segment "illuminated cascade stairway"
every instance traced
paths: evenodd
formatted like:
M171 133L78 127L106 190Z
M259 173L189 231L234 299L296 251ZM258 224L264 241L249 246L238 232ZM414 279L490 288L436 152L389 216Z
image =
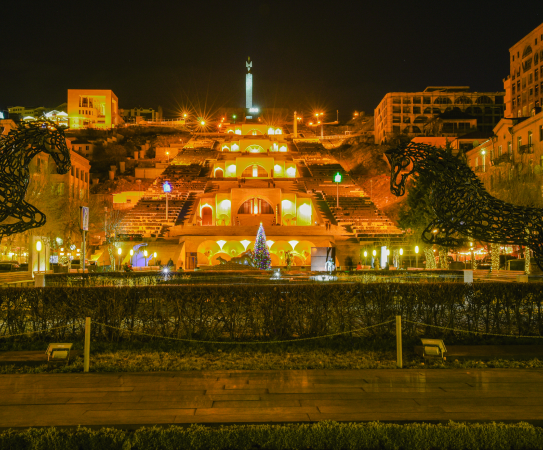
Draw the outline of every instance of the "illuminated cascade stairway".
M190 219L193 214L195 203L196 198L197 200L197 195L195 192L191 192L188 197L179 213L176 222L175 220L175 225L182 225L189 219Z

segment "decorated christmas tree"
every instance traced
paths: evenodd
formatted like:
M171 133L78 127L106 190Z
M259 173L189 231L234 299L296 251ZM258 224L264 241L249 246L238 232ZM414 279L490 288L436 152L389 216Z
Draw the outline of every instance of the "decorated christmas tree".
M266 237L264 229L261 223L258 231L254 248L254 266L259 269L265 270L270 269L271 265L271 260L268 248L266 244Z

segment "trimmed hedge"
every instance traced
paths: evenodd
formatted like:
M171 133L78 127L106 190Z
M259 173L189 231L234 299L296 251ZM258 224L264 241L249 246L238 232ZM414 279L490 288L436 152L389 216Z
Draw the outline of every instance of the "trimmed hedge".
M313 424L230 426L217 428L196 425L186 428L172 426L167 428L151 427L130 431L108 428L93 430L86 428L71 430L60 430L53 428L30 429L23 431L0 431L0 448L8 450L68 449L91 450L149 450L153 449L170 450L216 450L225 449L248 450L257 448L266 449L302 449L325 450L391 449L422 450L460 449L475 450L538 449L543 448L543 429L525 423L511 424L496 423L482 424L467 424L451 422L447 425L413 424L353 423L321 422Z
M168 284L220 284L273 282L275 284L298 282L306 284L314 281L309 278L314 275L323 275L319 272L296 272L296 267L290 271L281 271L282 275L287 280L274 278L275 271L245 270L200 270L192 272L171 272L165 273L161 271L147 272L123 272L115 271L111 272L69 273L45 274L46 287L54 287L76 286L81 287L130 286L138 286ZM337 282L420 282L421 280L437 282L454 281L463 281L463 271L439 270L408 271L372 270L363 270L365 271L335 272L339 278Z
M405 337L450 335L452 331L414 325L405 320L444 327L498 334L543 336L543 292L537 284L519 283L374 283L370 284L251 285L213 286L200 285L81 288L7 288L0 290L0 337L30 331L47 332L50 328L68 325L66 329L50 331L48 335L60 339L83 334L83 317L90 316L94 321L131 331L184 339L219 340L272 340L320 336L351 331L381 323L400 315L404 318L403 332ZM92 328L93 340L113 341L131 335L95 324ZM367 330L366 335L381 337L394 335L394 323Z

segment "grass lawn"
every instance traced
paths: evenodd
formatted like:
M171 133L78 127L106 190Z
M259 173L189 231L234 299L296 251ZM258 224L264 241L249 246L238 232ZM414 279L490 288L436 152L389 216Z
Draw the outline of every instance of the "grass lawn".
M396 367L396 357L395 342L391 340L378 340L362 339L355 342L343 338L334 341L291 344L261 344L238 346L232 344L219 346L215 345L180 344L169 341L105 343L92 343L90 370L94 372L189 371L194 370L216 371L220 370L321 369L390 369ZM461 361L448 359L445 363L433 362L424 364L423 359L415 354L413 348L420 341L404 342L404 368L543 368L543 360L510 360L500 359L484 361L471 360ZM83 372L83 358L79 357L68 365L53 367L45 365L31 367L23 366L0 365L0 373ZM35 342L3 344L0 350L41 350L46 348L47 342ZM74 342L74 348L82 350L82 342Z

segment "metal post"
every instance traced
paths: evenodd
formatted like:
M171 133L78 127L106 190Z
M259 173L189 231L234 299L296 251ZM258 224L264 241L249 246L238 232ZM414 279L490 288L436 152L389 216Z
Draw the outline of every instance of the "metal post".
M396 316L396 332L397 354L397 365L398 369L403 367L402 360L402 339L401 320L401 316Z
M168 222L168 194L166 191L166 222Z
M85 330L84 353L84 372L89 372L90 352L90 339L91 323L91 319L90 317L86 317L85 322Z
M339 183L336 183L337 187L337 209L339 209Z
M83 270L82 271L84 274L85 272L85 266L86 246L86 231L84 230L82 230L82 263L81 265Z

